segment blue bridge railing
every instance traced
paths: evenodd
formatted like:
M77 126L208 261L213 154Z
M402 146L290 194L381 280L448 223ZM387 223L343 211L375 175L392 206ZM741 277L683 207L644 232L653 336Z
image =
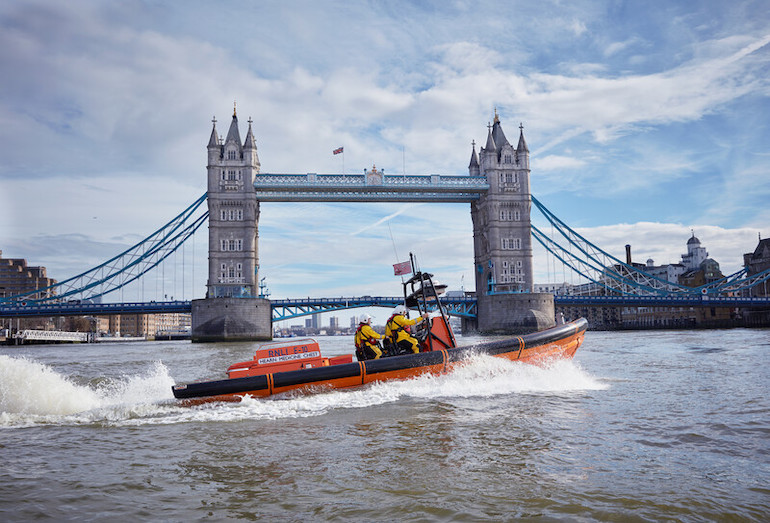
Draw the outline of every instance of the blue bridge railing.
M0 305L0 318L91 315L179 313L191 313L191 302L179 300L162 302L110 303L81 303L25 304L17 303ZM707 307L753 307L770 308L770 297L731 297L689 296L574 296L554 295L555 305L574 306L627 306L631 307L660 306L682 307L686 306ZM273 322L319 313L366 307L393 307L404 302L402 297L363 296L359 297L309 298L271 300ZM441 302L446 312L451 316L466 318L475 318L477 314L476 297L443 297Z

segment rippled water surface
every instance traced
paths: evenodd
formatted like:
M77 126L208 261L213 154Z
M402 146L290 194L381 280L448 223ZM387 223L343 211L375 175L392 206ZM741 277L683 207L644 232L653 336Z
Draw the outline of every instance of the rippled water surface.
M503 521L523 519L596 521L760 521L770 519L770 334L769 330L589 332L574 360L542 368L479 356L449 375L380 384L364 388L186 408L177 405L171 393L172 383L223 377L228 365L252 357L255 344L191 344L187 342L149 342L0 348L0 520L9 521L38 519L103 521L117 518L167 521L232 519L294 521ZM350 352L350 337L318 337L325 355Z

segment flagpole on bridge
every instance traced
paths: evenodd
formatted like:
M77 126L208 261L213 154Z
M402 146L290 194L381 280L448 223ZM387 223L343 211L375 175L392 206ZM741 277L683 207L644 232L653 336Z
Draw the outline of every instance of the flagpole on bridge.
M345 174L344 157L344 148L345 147L341 146L333 150L333 155L342 154L342 172L343 176Z

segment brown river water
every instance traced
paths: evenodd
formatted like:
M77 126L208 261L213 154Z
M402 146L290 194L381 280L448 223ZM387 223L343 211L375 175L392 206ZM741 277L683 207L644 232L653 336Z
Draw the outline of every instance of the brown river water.
M770 521L770 330L733 330L701 331L589 332L575 359L541 368L478 355L450 374L379 384L358 389L191 407L178 406L171 393L173 383L222 377L229 364L251 358L256 344L192 344L188 342L134 342L0 348L0 521L56 520L101 521L127 520L180 521L266 520L297 521ZM326 356L351 352L351 337L317 337ZM464 337L460 343L467 346L480 338Z

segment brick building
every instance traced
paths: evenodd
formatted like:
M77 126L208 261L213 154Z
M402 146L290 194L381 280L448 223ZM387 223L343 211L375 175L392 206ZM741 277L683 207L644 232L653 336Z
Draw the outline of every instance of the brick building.
M41 266L28 266L26 259L14 258L3 258L0 249L0 300L23 294L16 301L21 301L44 298L53 295L53 291L45 289L56 283L55 279L48 278L46 268ZM13 320L7 319L0 319L0 329L8 328L19 329L55 329L53 318L30 318Z
M743 255L744 266L747 270L747 277L750 277L770 269L770 239L760 239L757 246L754 251ZM752 326L759 325L767 326L770 322L770 311L759 309L748 309L744 311L744 316L748 325ZM757 285L750 290L750 296L757 297L765 297L770 296L770 282L766 281L761 284Z
M47 277L46 268L41 266L36 267L27 265L26 259L7 259L2 257L2 250L0 250L0 299L30 292L37 291L27 296L20 298L20 300L29 299L39 299L52 296L51 291L45 290L48 287L56 283L56 280Z

